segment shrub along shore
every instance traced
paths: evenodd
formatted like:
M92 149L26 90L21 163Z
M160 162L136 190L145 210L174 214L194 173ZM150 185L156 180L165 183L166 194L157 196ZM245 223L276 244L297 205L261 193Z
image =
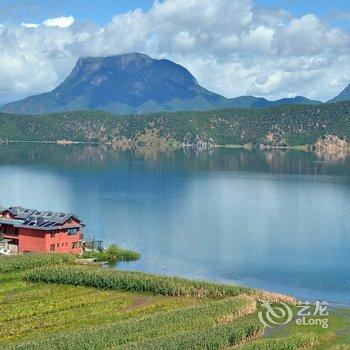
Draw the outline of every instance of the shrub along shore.
M121 261L134 261L140 259L140 254L136 252L131 250L123 249L112 243L108 248L102 251L94 251L84 252L82 256L84 258L90 259L94 259L98 262L107 262L110 264L115 264Z

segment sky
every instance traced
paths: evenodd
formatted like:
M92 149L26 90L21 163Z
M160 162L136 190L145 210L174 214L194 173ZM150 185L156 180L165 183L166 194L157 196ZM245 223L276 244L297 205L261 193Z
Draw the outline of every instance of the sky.
M112 55L130 52L143 52L155 58L166 58L174 61L189 69L203 87L228 97L247 95L262 96L271 99L300 95L325 101L335 96L350 83L350 0L165 0L161 1L143 0L126 1L114 0L0 0L0 104L53 89L68 75L79 57Z

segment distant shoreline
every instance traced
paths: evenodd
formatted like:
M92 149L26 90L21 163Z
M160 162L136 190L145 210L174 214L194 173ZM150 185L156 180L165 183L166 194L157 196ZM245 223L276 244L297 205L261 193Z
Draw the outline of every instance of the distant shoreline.
M314 145L295 145L291 146L287 145L280 145L248 144L241 145L237 144L224 144L226 145L201 143L187 144L178 142L176 143L148 143L136 142L126 143L89 141L55 140L47 140L43 141L35 140L30 140L26 141L20 140L1 140L0 144L46 144L63 146L74 145L108 146L116 149L125 150L148 150L164 152L174 152L180 150L185 150L197 152L206 152L221 149L238 149L250 151L270 151L274 150L279 151L289 151L306 152L328 161L333 161L342 160L350 154L350 147L348 143L332 135L329 135L323 139L319 140Z
M285 146L268 146L258 147L254 145L250 144L246 144L242 145L238 144L214 144L206 148L202 148L202 150L216 149L219 148L236 149L259 150L268 150L272 149L287 150L291 150L310 151L311 145ZM117 145L112 142L85 141L58 140L43 140L45 141L37 140L1 140L0 144L26 143L41 144L52 144L65 146L66 145L112 145L110 146ZM173 148L174 150L178 149L195 148L197 147L192 144L184 144L176 147L172 146L169 149ZM142 145L135 143L130 148L134 147L141 148L147 147L152 148L161 148L155 145Z

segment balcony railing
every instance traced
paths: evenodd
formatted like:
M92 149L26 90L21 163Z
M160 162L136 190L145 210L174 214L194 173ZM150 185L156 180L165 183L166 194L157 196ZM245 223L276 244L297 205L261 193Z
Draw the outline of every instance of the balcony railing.
M19 237L19 233L13 232L0 232L0 237L5 237L3 238L12 237Z

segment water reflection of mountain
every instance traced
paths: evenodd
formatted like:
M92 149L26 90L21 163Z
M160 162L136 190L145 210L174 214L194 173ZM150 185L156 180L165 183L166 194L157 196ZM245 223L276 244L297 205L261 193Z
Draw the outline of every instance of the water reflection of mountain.
M178 169L190 171L216 171L253 172L319 175L348 175L350 171L350 154L335 154L331 155L289 150L266 150L262 151L242 149L217 149L209 151L196 152L190 149L178 150L179 151L162 150L146 147L131 149L120 149L109 146L93 145L65 145L24 143L16 144L1 144L0 149L0 161L2 165L13 165L24 164L37 167L43 166L57 168L88 169L92 170L101 168L116 167L121 168L135 166L140 162L146 163L148 169L156 171L161 167L162 170L168 169Z

